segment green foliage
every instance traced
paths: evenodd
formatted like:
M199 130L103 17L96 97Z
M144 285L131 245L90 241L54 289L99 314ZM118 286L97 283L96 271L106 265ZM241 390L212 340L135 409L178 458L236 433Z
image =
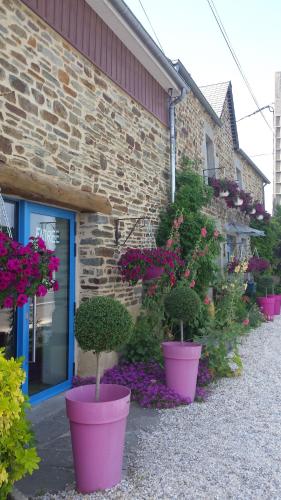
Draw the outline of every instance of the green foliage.
M21 367L22 360L9 359L5 359L3 350L0 350L0 500L5 500L8 494L12 489L14 483L19 480L27 473L31 474L34 470L38 468L39 458L33 445L33 435L30 428L30 425L26 417L25 412L27 405L21 390L21 386L24 381L25 375Z
M169 317L174 320L181 321L188 325L194 321L198 315L200 311L201 303L200 299L197 293L192 289L187 286L182 285L178 285L176 288L172 289L168 296L166 297L165 302L165 310Z
M246 308L241 301L245 290L243 279L243 273L239 273L237 274L229 275L216 283L215 290L215 305L216 311L215 320L218 327L223 328L231 326L237 321L241 322L241 321L246 314Z
M76 313L75 332L76 338L80 347L85 351L93 351L96 353L107 351L116 350L128 341L131 335L133 328L133 323L132 318L125 306L116 300L110 297L98 296L81 303Z
M261 221L252 221L251 226L257 229L264 231L266 237L261 237L251 238L251 247L253 251L257 251L259 256L268 260L271 264L274 274L281 276L281 207L277 206L274 215L268 223Z
M264 275L260 275L257 279L257 283L256 292L257 296L266 296L274 293L274 280L272 276L270 275L266 274Z
M249 321L249 326L253 328L257 328L264 320L264 318L259 308L256 303L252 303L254 304L251 304L247 314Z
M238 350L238 346L241 335L245 334L246 330L243 325L233 323L223 330L219 329L214 325L208 329L205 335L194 338L204 345L204 349L203 356L208 359L208 367L212 370L214 377L228 377L240 374L242 369L242 362Z
M179 242L181 249L183 258L188 262L192 259L192 255L198 243L202 228L206 228L207 234L205 241L206 247L205 255L198 259L196 283L196 289L201 292L209 286L215 277L217 271L216 260L220 250L221 236L214 240L213 236L215 229L215 222L205 215L201 213L201 209L209 204L213 194L213 189L206 185L202 176L193 171L190 167L194 162L184 159L184 166L182 171L178 173L176 181L177 187L175 203L169 205L167 209L160 214L160 221L156 238L158 246L164 246L169 236L173 222L178 213L182 213L184 218L183 222L179 229Z
M136 322L133 333L123 352L124 359L128 362L144 362L155 361L162 363L161 338L155 333L155 323L153 324L152 318L144 312L142 312Z

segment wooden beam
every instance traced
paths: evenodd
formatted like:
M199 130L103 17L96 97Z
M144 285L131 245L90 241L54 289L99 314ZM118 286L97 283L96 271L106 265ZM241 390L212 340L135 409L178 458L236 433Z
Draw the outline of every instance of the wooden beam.
M51 177L31 171L24 171L16 166L4 163L0 163L0 187L3 194L12 194L29 199L29 200L52 204L76 210L82 212L98 212L111 215L112 211L112 207L107 197L82 191L58 180L54 177Z

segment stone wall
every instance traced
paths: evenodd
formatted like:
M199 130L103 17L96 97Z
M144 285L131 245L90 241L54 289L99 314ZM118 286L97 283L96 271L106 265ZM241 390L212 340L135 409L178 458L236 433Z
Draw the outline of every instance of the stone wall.
M260 175L256 172L246 159L239 154L240 153L235 153L235 156L238 160L242 168L241 168L243 180L243 188L246 192L250 192L252 195L254 200L264 203L264 195L263 180Z
M128 288L121 283L116 275L116 262L121 252L115 245L115 220L145 216L156 220L158 212L167 202L169 194L169 133L166 127L102 73L90 62L18 0L2 0L0 8L0 161L9 164L17 164L22 170L31 170L55 177L86 192L104 194L108 197L113 208L112 216L108 217L100 214L80 214L80 224L78 228L78 243L80 247L79 298L88 297L95 293L115 295L131 307L139 303L140 288ZM141 226L126 245L147 244L147 233ZM127 236L133 222L125 221L121 223L121 242Z

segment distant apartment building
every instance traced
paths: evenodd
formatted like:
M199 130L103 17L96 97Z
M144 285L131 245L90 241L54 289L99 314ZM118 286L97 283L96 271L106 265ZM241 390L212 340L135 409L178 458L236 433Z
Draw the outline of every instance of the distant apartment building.
M274 128L275 136L274 143L274 160L273 193L273 206L275 207L281 204L281 127L281 72L275 72L275 107Z

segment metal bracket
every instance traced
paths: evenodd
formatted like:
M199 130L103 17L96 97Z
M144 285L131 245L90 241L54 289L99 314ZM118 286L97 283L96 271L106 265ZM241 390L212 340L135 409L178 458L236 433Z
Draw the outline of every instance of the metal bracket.
M115 245L117 246L120 244L120 246L124 246L138 225L139 225L140 221L149 220L151 221L154 220L144 216L142 217L133 217L129 218L115 219ZM121 236L119 229L120 227L120 222L123 221L135 221L134 225L133 226L125 240L121 243L119 243Z

